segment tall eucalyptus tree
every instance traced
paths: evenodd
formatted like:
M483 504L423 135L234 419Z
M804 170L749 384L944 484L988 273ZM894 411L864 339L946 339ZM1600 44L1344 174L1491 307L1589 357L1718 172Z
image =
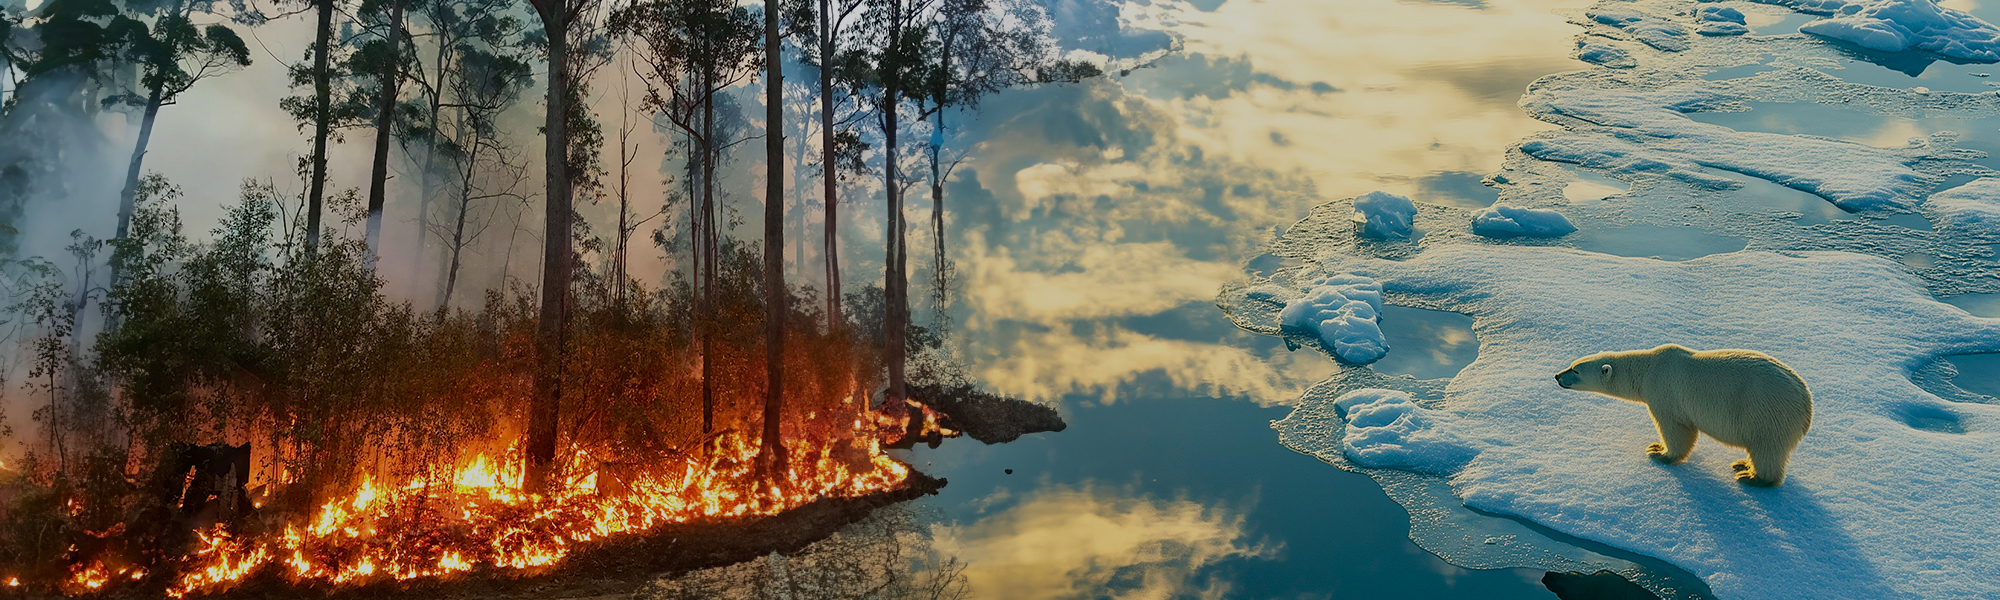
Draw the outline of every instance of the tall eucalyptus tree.
M639 42L643 78L647 84L646 107L660 112L693 143L700 160L701 199L694 222L697 311L695 325L703 358L702 395L704 432L714 431L714 341L710 326L716 301L720 232L715 203L715 167L721 144L715 133L715 107L718 93L752 76L761 64L758 18L732 0L648 0L615 11L610 21L612 33Z

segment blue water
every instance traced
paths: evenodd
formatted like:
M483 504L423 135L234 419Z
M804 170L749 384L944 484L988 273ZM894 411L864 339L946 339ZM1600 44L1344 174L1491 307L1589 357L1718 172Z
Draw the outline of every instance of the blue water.
M949 477L950 483L935 500L952 520L965 523L1008 510L1041 491L1089 486L1100 493L1147 498L1154 501L1185 500L1209 507L1233 507L1242 511L1244 539L1280 549L1273 556L1228 558L1189 573L1196 579L1226 581L1232 586L1229 597L1276 598L1549 599L1554 596L1538 583L1542 571L1523 569L1483 571L1454 568L1408 540L1409 515L1365 475L1338 470L1277 445L1267 423L1288 413L1285 407L1263 407L1237 400L1194 397L1146 397L1104 405L1085 395L1064 398L1069 429L996 446L956 443L918 453L919 467ZM1100 597L1110 597L1120 589L1100 590Z
M1953 384L1964 390L1989 396L2000 397L2000 354L1949 355L1943 359L1957 369L1958 375L1951 380Z

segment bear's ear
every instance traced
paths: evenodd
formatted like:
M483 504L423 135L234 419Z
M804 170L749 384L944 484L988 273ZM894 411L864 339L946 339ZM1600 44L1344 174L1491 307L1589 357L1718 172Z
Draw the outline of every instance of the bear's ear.
M1600 371L1603 376L1608 376L1612 373L1613 369L1612 365L1608 363L1601 365Z

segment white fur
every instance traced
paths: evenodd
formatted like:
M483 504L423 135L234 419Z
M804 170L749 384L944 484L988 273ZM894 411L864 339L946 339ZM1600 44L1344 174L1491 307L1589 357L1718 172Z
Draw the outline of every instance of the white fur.
M1661 463L1674 464L1686 459L1701 432L1725 445L1746 449L1749 457L1732 465L1741 483L1770 487L1782 483L1789 455L1810 428L1812 404L1810 390L1794 371L1766 354L1750 350L1694 351L1672 343L1648 350L1598 353L1578 360L1555 378L1562 387L1598 393L1647 405L1663 441L1648 446L1648 455Z

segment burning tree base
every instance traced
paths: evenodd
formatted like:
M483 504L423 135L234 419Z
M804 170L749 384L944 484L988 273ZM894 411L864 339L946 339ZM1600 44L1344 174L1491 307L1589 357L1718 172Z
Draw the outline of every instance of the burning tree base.
M814 533L858 519L871 507L935 492L944 482L924 476L885 454L878 440L885 427L879 416L856 419L851 435L814 443L790 441L792 459L782 477L763 472L756 442L732 430L715 435L677 463L648 470L613 461L594 461L585 450L572 452L572 475L551 495L524 492L519 459L495 461L481 455L444 477L392 483L366 478L349 493L324 502L308 516L288 518L274 512L253 514L193 531L192 550L181 554L143 539L125 539L125 526L94 535L106 543L70 547L69 578L57 584L9 581L17 589L74 595L126 591L179 597L280 590L398 589L422 580L510 579L645 568L649 571L701 568L809 543ZM564 566L581 553L583 568Z
M212 598L238 598L295 597L305 593L332 598L526 598L587 597L633 593L657 578L737 563L774 553L789 554L863 519L876 509L937 493L947 481L912 471L900 487L855 497L819 499L775 515L760 517L738 517L661 525L643 533L579 545L560 564L537 569L509 570L486 567L447 577L340 587L323 584L300 587L276 571L261 573Z

